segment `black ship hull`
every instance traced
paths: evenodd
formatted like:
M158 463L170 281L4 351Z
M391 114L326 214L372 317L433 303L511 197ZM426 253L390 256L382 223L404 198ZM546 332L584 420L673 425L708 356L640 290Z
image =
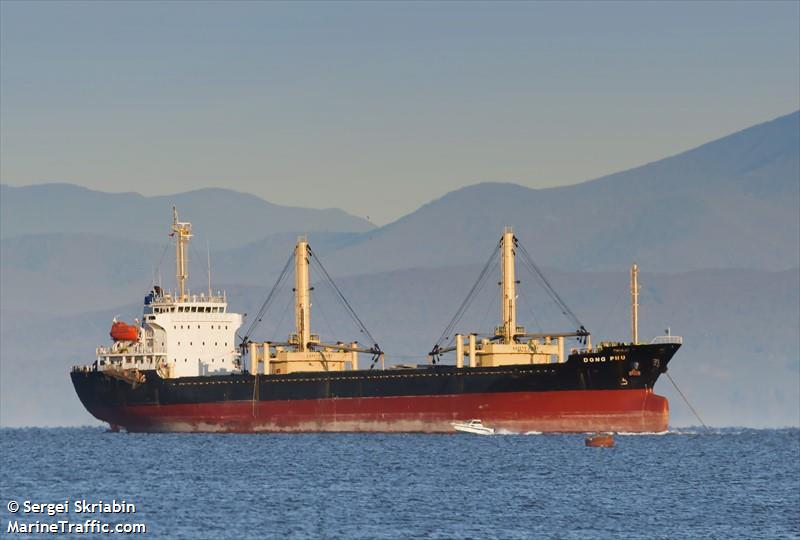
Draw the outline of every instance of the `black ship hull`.
M82 403L96 418L129 431L318 432L323 431L452 432L451 422L471 418L481 418L486 425L514 432L584 432L588 431L659 432L667 429L669 414L667 399L652 393L655 383L680 345L671 343L646 345L612 345L590 352L572 354L565 363L465 368L438 365L415 369L369 370L262 375L240 374L163 379L154 371L140 372L139 381L95 369L75 369L70 376Z

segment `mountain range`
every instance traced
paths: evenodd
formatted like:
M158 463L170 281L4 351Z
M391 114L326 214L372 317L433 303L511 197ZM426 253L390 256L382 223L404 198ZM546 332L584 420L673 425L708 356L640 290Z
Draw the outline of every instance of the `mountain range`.
M210 188L163 196L146 197L136 193L105 193L70 184L58 183L15 187L4 184L0 186L0 199L3 210L0 220L0 238L6 238L55 233L76 235L90 234L137 241L158 242L165 239L172 219L171 206L177 206L182 220L189 220L202 225L202 243L204 250L207 242L215 249L228 249L246 244L269 235L293 231L314 232L361 232L370 230L375 227L364 219L354 217L339 209L314 209L283 206L270 203L256 196L227 189Z

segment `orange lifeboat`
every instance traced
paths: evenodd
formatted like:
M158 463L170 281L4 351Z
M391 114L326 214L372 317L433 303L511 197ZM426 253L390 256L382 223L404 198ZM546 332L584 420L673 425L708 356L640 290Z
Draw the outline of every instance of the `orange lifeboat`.
M113 322L110 333L111 338L115 341L138 341L138 334L139 330L137 326L127 324L123 322Z
M587 447L601 447L606 448L615 446L613 434L608 434L597 434L590 436L585 439L585 443Z

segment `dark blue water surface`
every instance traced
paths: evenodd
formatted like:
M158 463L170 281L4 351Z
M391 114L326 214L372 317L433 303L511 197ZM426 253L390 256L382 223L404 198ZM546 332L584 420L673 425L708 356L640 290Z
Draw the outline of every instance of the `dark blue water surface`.
M69 520L79 523L94 517L107 522L146 523L147 533L133 537L189 539L212 538L506 538L800 538L800 430L725 430L708 433L694 430L657 435L617 436L615 449L586 448L581 435L370 435L366 434L240 435L125 434L86 429L0 429L2 468L0 477L2 534L6 537L9 518L23 522ZM9 500L58 503L64 499L96 501L125 500L136 504L137 513L54 516L8 513ZM49 538L53 535L8 535Z

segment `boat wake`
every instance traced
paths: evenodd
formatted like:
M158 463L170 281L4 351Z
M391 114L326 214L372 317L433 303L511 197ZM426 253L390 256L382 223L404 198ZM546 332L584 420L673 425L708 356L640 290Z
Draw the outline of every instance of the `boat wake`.
M616 432L613 434L620 436L660 436L674 433L666 429L666 431L656 432Z
M512 435L516 436L531 435L542 435L544 432L536 431L520 432L508 430L508 429L499 428L495 431L494 435Z

